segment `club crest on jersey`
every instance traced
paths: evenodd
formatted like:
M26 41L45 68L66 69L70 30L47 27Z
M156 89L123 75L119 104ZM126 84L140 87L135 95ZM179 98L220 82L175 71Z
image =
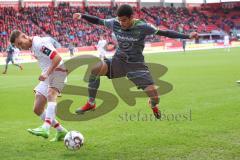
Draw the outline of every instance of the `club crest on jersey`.
M50 55L52 51L48 48L44 46L43 46L41 50L45 55L49 56Z

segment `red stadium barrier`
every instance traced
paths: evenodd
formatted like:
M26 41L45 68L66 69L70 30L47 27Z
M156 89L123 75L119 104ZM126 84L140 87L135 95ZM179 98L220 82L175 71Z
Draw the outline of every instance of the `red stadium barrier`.
M31 2L24 2L24 7L50 7L54 6L54 2L49 1L51 2L39 2L33 1Z
M17 10L19 7L19 2L15 1L16 2L12 1L1 1L0 4L0 8L3 7L12 7Z
M164 42L154 42L156 43L151 43L151 45L149 46L153 47L160 46L164 46Z
M88 6L111 6L112 4L111 2L107 2L101 1L103 2L98 1L100 2L96 1L98 2L94 1L89 1L87 2Z

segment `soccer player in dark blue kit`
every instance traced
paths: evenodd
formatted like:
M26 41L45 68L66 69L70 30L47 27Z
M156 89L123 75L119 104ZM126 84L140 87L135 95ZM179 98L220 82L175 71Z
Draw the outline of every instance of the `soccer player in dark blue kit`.
M7 53L6 63L4 72L2 73L4 74L8 73L7 72L9 62L12 62L12 64L18 67L22 70L23 69L21 65L17 64L15 64L13 59L13 55L15 51L14 47L10 44L7 49L6 51Z
M118 44L115 55L110 59L105 59L105 61L99 62L93 68L89 80L88 88L89 94L89 98L86 104L82 107L76 110L76 114L81 114L85 112L90 110L94 110L96 106L95 101L96 96L100 83L100 76L106 76L110 79L116 78L128 76L126 77L133 82L138 88L143 90L150 97L149 103L152 109L154 116L159 119L161 118L161 113L158 108L159 100L159 95L155 86L151 75L148 68L145 64L143 53L144 47L144 40L147 35L152 35L152 34L174 38L188 39L195 38L199 35L195 32L193 32L188 35L182 34L172 31L163 31L158 29L142 20L140 20L133 18L134 13L132 7L129 5L125 4L120 6L117 10L117 18L107 19L101 19L97 17L85 14L77 13L73 13L73 19L83 19L91 23L99 25L103 25L112 30L116 37Z
M186 46L186 39L182 39L182 47L184 52L185 52Z

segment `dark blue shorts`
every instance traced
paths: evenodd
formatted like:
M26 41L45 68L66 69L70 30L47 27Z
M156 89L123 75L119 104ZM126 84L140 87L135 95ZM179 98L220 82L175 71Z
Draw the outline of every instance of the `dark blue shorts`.
M121 59L117 58L114 58L110 59L105 59L106 64L107 62L108 67L108 71L106 75L109 79L111 79L123 77L127 76L127 78L133 82L139 89L145 89L147 86L155 84L154 83L152 77L148 68L144 62L127 62Z
M7 65L9 62L13 62L11 63L14 64L13 58L11 57L7 57L6 61Z

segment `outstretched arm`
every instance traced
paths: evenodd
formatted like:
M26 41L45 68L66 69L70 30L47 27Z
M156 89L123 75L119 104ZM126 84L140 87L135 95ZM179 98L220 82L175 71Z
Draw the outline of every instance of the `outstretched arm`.
M196 32L192 32L188 35L179 33L174 31L168 30L161 30L152 25L152 24L147 23L143 26L145 30L145 34L147 35L151 35L154 34L167 37L172 38L190 39L193 39L198 37L198 33Z
M165 36L165 37L174 38L189 39L197 38L198 36L197 32L192 32L188 35L179 33L174 31L167 30L165 31L161 30L157 30L156 35Z
M98 17L90 15L78 13L74 13L73 15L73 19L84 19L89 22L95 24L104 25L104 20Z

